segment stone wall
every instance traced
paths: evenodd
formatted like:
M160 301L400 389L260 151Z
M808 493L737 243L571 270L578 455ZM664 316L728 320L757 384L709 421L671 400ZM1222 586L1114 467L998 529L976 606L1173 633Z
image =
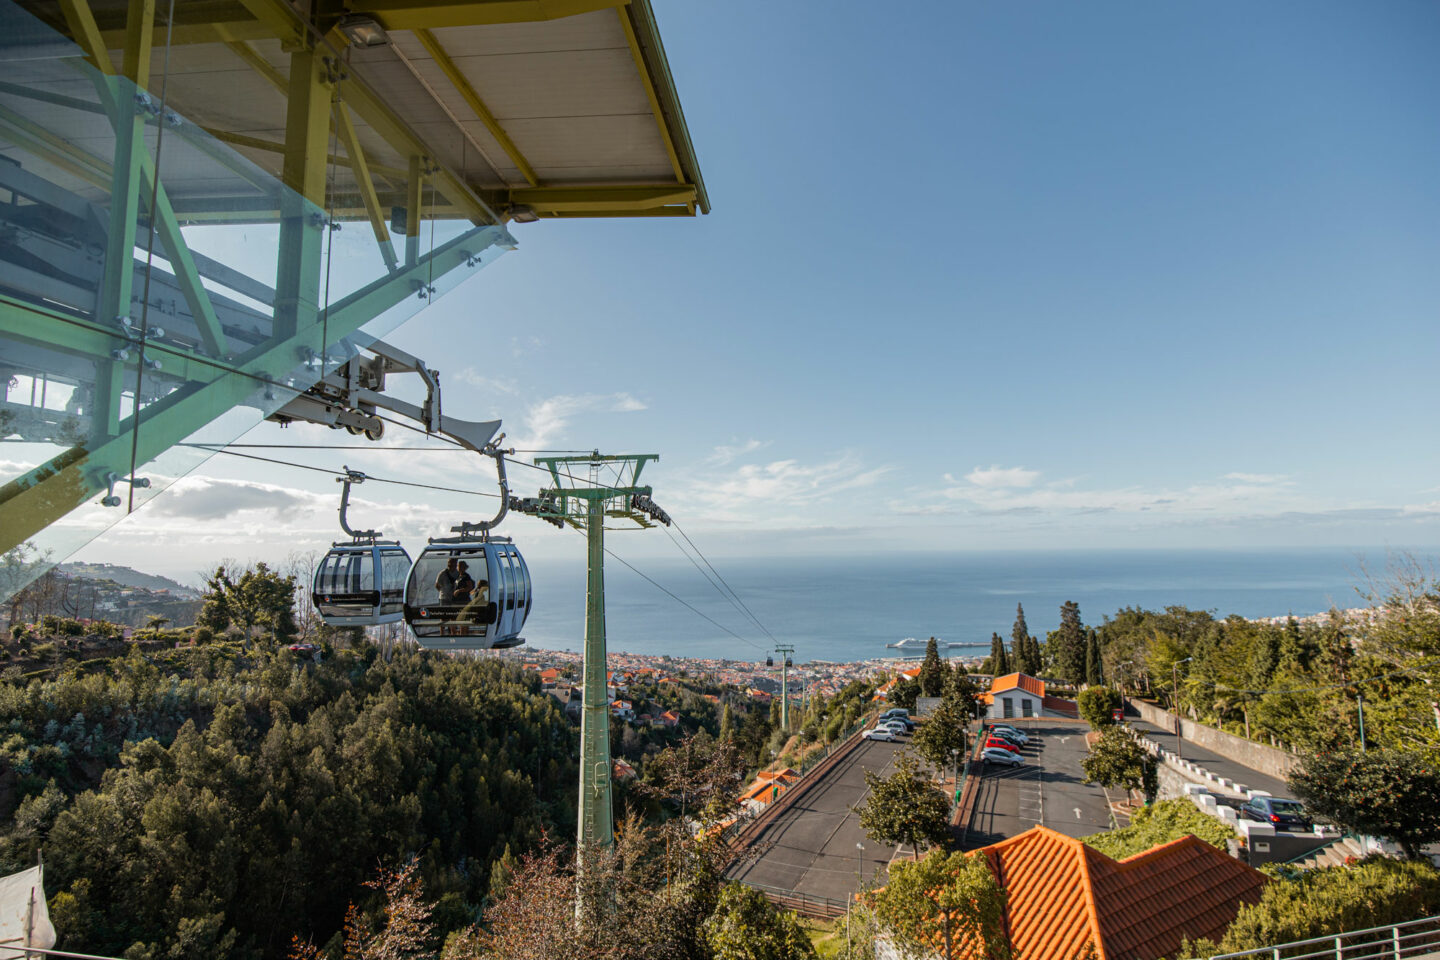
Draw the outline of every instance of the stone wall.
M1251 741L1187 719L1182 719L1182 735L1184 739L1264 774L1283 780L1301 764L1301 758L1289 752ZM1128 697L1126 701L1129 711L1138 714L1140 718L1166 731L1175 731L1176 718L1172 713L1143 700Z

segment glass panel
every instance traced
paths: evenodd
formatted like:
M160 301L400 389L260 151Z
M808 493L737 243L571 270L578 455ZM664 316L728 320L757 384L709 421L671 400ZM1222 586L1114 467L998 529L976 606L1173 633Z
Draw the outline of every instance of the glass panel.
M149 91L94 69L76 45L7 0L0 0L0 382L0 440L9 441L0 463L0 553L28 541L27 564L3 565L0 600L98 535L249 429L281 411L339 362L407 320L515 243L482 207L456 205L440 185L461 196L445 172L429 173L419 209L425 238L390 266L375 230L389 231L363 202L368 182L384 211L407 195L408 172L396 149L352 111L358 149L373 168L367 181L342 140L339 109L332 109L322 204L313 203L281 184L287 103L253 67L220 42L181 45L162 51L166 31L157 27L154 63L168 65L168 76L152 75ZM303 63L305 54L274 53L270 66L281 75ZM342 81L335 89L340 104L359 97L358 85Z
M403 550L396 548L382 549L381 614L399 613L403 611L403 600L405 583L411 566L410 558Z

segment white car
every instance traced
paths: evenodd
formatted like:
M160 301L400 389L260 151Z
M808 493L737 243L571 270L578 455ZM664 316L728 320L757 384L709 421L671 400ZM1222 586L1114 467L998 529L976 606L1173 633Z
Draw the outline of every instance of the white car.
M889 741L894 742L897 738L896 734L892 731L884 727L875 727L877 728L867 730L862 734L862 738L872 740Z
M882 719L876 723L876 729L886 729L897 735L902 735L909 732L909 727L902 721L893 719L887 720Z
M987 748L982 751L981 757L984 762L988 763L992 762L1004 765L1015 766L1023 765L1024 761L1020 754L1000 748Z

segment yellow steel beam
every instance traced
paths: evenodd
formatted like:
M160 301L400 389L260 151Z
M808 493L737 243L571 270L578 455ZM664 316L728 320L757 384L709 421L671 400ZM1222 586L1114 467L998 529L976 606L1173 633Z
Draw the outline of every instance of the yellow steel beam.
M102 35L86 0L60 0L61 9L74 39L86 53L91 64L106 75L114 75L115 69L108 53L111 45ZM116 46L123 47L127 31L121 30Z
M667 122L661 107L654 82L649 72L634 29L626 10L622 7L616 10L623 31L626 37L633 61L646 92L653 116L657 124L675 175L677 182L685 183L685 175Z
M528 161L430 30L422 28L415 30L415 36L499 144L532 187L540 183L538 176Z
M417 262L419 251L420 218L423 201L424 173L423 158L417 155L411 155L409 162L409 177L407 183L406 206L405 259L407 266L412 265Z
M286 148L283 142L206 127L203 130L214 139L232 145L278 154L285 154ZM405 181L408 174L405 170L392 166L369 163L368 168L372 175L378 174L388 180L398 183ZM353 168L353 163L347 155L329 154L326 161L342 166Z
M371 15L391 30L415 30L552 20L625 5L630 0L352 0L347 6L352 13Z
M214 34L233 52L248 65L265 79L283 95L288 95L288 86L286 78L245 40L238 37L225 25L219 24L214 26Z
M303 44L306 32L304 26L297 13L282 0L239 0L246 10L267 28L271 35L280 39L283 47L293 44Z
M602 210L639 212L661 207L683 205L694 202L697 188L687 184L644 184L636 185L516 188L506 192L510 205L526 205L539 214L570 215Z
M397 268L397 260L392 242L373 182L369 173L366 159L345 104L341 102L336 104L336 127L351 161L353 170L365 207L366 213L388 270L393 271Z

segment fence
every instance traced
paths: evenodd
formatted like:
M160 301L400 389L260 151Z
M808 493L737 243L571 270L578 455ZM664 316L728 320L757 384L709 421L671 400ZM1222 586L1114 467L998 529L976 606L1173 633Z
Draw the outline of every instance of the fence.
M828 919L844 916L850 904L845 900L810 895L744 881L744 885L760 892L775 906L812 918Z
M1436 954L1440 949L1440 915L1423 919L1390 925L1233 953L1212 956L1207 960L1234 960L1253 957L1257 960L1375 960L1402 960Z

